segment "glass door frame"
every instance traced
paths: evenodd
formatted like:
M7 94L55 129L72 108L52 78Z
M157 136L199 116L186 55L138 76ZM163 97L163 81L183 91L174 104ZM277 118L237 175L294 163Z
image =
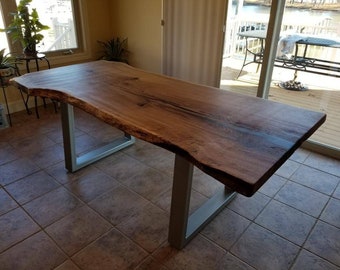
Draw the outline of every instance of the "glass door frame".
M265 47L262 65L257 93L257 97L268 99L274 64L278 41L279 41L280 32L286 1L284 0L279 0L275 1L272 1L266 39L266 44L270 45ZM325 155L340 159L340 149L312 140L309 140L303 143L302 147L308 150L314 151Z

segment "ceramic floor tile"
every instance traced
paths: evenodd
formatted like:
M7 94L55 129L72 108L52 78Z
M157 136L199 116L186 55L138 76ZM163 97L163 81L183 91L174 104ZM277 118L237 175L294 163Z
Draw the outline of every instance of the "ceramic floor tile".
M149 143L144 142L138 139L134 145L122 151L130 156L149 166L158 170L171 176L173 175L174 159L174 154L164 149Z
M170 158L174 158L174 154L165 149L162 148L147 142L143 141L139 139L136 139L136 143L132 146L123 150L123 151L129 155L133 156L141 161L148 162L148 161L152 161L156 159Z
M193 213L205 203L210 199L206 197L205 196L198 192L193 189L191 191L190 205L189 208L189 214L191 214ZM171 204L170 203L169 209L171 208Z
M250 221L247 219L228 209L222 212L217 216L202 230L201 234L208 238L222 247L227 250L233 245L250 224Z
M303 165L299 167L299 168L292 176L290 179L295 182L311 188L320 192L324 193L328 195L331 195L337 186L340 181L340 177L337 177L321 171L304 165Z
M39 231L39 227L22 209L17 208L1 216L0 217L0 252L1 252L8 248L12 245Z
M162 173L157 170L147 166L140 168L139 172L135 174L130 178L125 180L124 183L127 186L132 190L149 200L153 200L159 196L162 193L172 188L172 179L167 175Z
M290 160L292 160L297 162L302 163L306 160L311 153L311 152L302 148L300 148L296 150L290 158Z
M126 156L128 155L124 154L123 150L112 154L104 158L99 160L92 165L110 175L110 172L114 173L114 170L111 170L111 165L115 164L116 163L120 160L126 158Z
M76 121L75 122L76 127L84 132L88 133L92 131L95 131L107 126L105 123L93 116L87 113L80 110L81 109L74 108L74 113Z
M118 183L117 181L95 168L92 168L92 170L89 170L88 173L83 173L85 174L79 176L78 179L69 184L66 184L65 187L71 192L83 201L88 202L100 195L115 187Z
M40 170L38 166L34 164L31 160L25 158L22 158L18 159L0 166L0 172L1 170L0 179L0 185L5 185L13 182L19 179L29 175Z
M340 160L333 159L319 154L313 153L307 158L307 159L304 163L309 166L320 170L330 174L340 177Z
M30 126L23 124L19 124L19 126L17 126L3 130L1 130L1 138L6 138L4 139L10 143L19 140L24 140L29 136L34 136L36 133L35 127L31 125L32 126ZM25 123L26 123L30 120L26 119L25 118Z
M65 270L108 269L196 269L244 270L287 269L330 270L339 269L339 234L340 162L299 148L268 182L251 198L239 195L181 251L169 247L167 240L173 176L174 154L157 146L137 139L135 144L103 159L74 173L67 173L64 162L60 114L55 114L52 106L48 105L47 109L39 108L40 120L24 112L12 114L15 124L12 128L0 130L0 231L0 269L30 270L49 269ZM111 141L122 133L81 111L75 108L76 126L75 132L77 151L85 151L104 142ZM191 213L206 201L220 184L195 167L190 207ZM305 241L305 250L292 243L302 243L310 226L311 213L320 218ZM45 189L52 180L65 186L50 191ZM10 189L24 205L20 207L6 189ZM33 178L38 172L44 176L34 182ZM31 179L23 191L24 184L26 179ZM43 233L38 224L45 228ZM303 210L309 214L300 214ZM113 224L119 227L112 229Z
M289 242L267 230L255 224L252 224L231 249L231 253L250 265L257 269L266 270L266 269L271 270L273 269L278 270L289 269L298 253L299 247Z
M282 187L287 181L287 179L280 176L274 174L258 191L270 197L274 197L275 195Z
M219 270L254 270L256 269L252 267L231 254L232 253L228 253L223 256L223 257L217 268Z
M103 195L98 197L89 203L89 205L108 220L114 225L116 225L127 220L143 208L144 205L149 202L145 199L122 186L117 186Z
M340 229L326 223L319 221L313 230L306 242L304 248L336 265L340 266Z
M288 181L285 185L274 198L279 201L289 205L295 208L315 217L318 217L323 209L327 202L329 197L321 193L315 191L311 189L296 183Z
M45 171L60 183L63 184L67 184L72 182L80 178L84 175L88 174L92 170L96 170L96 168L95 167L90 165L90 166L85 167L73 173L68 172L66 168L65 167L65 163L66 162L62 161L49 167L45 169Z
M174 157L170 158L167 157L168 155L164 158L158 159L153 159L152 161L146 162L144 163L147 165L155 169L156 169L162 173L167 175L172 179L173 179L174 169ZM170 154L172 153L170 152L169 152Z
M222 258L225 253L225 251L200 235L197 235L184 249L180 250L180 251L171 247L167 244L163 246L154 253L154 258L159 262L164 265L168 268L172 270L176 270L180 269L182 270L213 269L217 269L218 266Z
M207 197L211 197L215 194L218 189L224 189L225 186L220 182L216 180L210 176L204 173L199 173L201 174L194 175L193 179L192 188Z
M8 144L10 140L12 134L18 134L18 129L16 127L12 126L11 130L10 128L1 128L0 131L1 134L0 139L0 143L3 145Z
M287 160L276 172L276 174L285 178L289 178L299 167L301 164L297 162L291 160Z
M135 270L169 270L163 265L162 265L156 261L151 257L149 257L145 259L140 265L135 268Z
M24 204L56 188L61 185L58 183L51 177L43 171L38 172L33 174L13 183L6 186L5 188L20 204Z
M157 248L164 242L166 241L168 236L169 216L164 210L162 210L150 203L146 205L125 222L118 225L117 228L118 229L135 242L149 252L153 252Z
M35 164L41 168L46 168L59 162L63 160L64 160L64 151L62 146L54 144L55 145L45 148L38 152L28 154L27 157L28 158L34 162Z
M50 104L46 104L46 108L43 107L38 111L41 112L39 120L35 117L35 113L28 117L30 121L29 120L29 124L33 129L30 134L33 136L37 134L43 134L60 129L61 127L60 114L56 113L55 114L53 103L48 103ZM38 121L33 121L32 117L36 119L33 119Z
M68 260L56 268L54 269L57 270L80 270L80 268L75 265L71 260Z
M45 133L45 136L52 140L54 143L59 144L61 145L63 142L63 138L61 124L61 120L60 122L60 127L56 130L49 131ZM80 131L79 129L75 128L74 131L74 135L76 139L79 136L84 135L84 132Z
M111 142L118 138L120 138L124 136L124 133L121 131L113 127L103 123L102 121L100 127L89 131L88 134L92 137L98 142L107 143Z
M170 213L171 205L172 193L172 189L169 189L169 190L164 193L163 193L152 201L157 205L157 206L166 211ZM192 190L191 193L190 204L189 209L189 213L192 213L199 208L202 204L208 200L208 198L206 197L194 190Z
M11 161L13 161L19 158L19 155L17 154L15 149L9 144L5 142L0 142L0 165L7 163Z
M331 198L331 199L328 203L321 216L320 219L329 223L332 225L337 227L340 228L340 200Z
M140 174L140 171L144 170L147 166L146 165L131 157L125 154L120 154L118 157L114 157L108 160L111 162L102 161L104 162L98 162L98 164L96 164L96 168L97 167L115 179L123 183L128 180Z
M60 127L60 129L51 131L46 133L45 136L47 137L55 143L57 144L61 144L63 143L63 139L62 130Z
M45 148L54 145L54 142L44 135L40 134L35 134L35 135L31 137L27 137L24 139L20 139L16 141L12 141L11 144L15 149L21 153L36 153L43 150Z
M64 251L70 256L77 252L91 242L95 240L110 230L112 226L91 209L87 207L82 207L75 210L75 211L54 223L46 228L44 229Z
M279 202L273 200L264 209L255 220L256 223L276 233L294 243L298 245L302 245L303 244L316 221L316 219L304 213L286 205Z
M340 199L340 182L338 186L336 189L333 194L333 198L334 196L335 198Z
M15 246L1 254L0 255L0 264L2 270L40 270L53 269L67 259L66 257L51 240L51 239L42 232L40 232L32 236Z
M17 207L18 205L9 195L4 189L0 188L0 216L5 213L10 211L11 210Z
M240 194L236 194L238 195L228 204L227 208L228 208L247 218L251 220L255 219L256 217L270 200L270 198L260 193L256 193L251 197L246 197Z
M86 134L84 134L75 138L75 146L76 152L77 154L81 154L93 149L97 145L97 141L92 137Z
M45 227L70 213L84 204L81 201L64 188L60 187L28 203L23 206L28 213L32 216L34 220L42 226Z
M153 199L152 202L154 203L160 208L168 212L170 212L171 203L172 189L173 188L169 188L168 190L160 194L159 195L159 196Z
M116 270L133 269L142 262L143 259L147 257L148 254L141 248L124 236L119 232L114 229L108 233L100 238L96 241L88 246L72 258L79 267L84 270L92 269L109 270Z
M303 269L314 270L339 270L340 268L315 255L305 250L302 250L293 266L290 270L299 270Z

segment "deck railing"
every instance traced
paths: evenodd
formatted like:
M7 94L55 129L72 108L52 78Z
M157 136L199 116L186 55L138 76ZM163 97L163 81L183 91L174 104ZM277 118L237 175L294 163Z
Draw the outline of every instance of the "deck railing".
M268 17L262 15L257 17L256 14L249 19L249 18L236 17L227 22L224 51L224 57L228 57L238 55L243 56L246 48L245 39L239 36L238 33L241 32L253 30L266 30L268 23ZM335 38L339 37L339 26L333 23L331 18L327 17L320 18L317 22L314 18L310 20L296 20L296 18L288 18L290 17L284 19L281 29L281 33L299 33L311 35L323 36L331 38ZM322 53L327 55L327 57L334 57L334 54L339 52L334 50L336 49L326 48L321 49L316 46L311 46L308 56L313 57ZM248 38L248 48L255 52L260 49L260 41L257 39L252 39Z
M45 49L44 47L44 51L66 50L67 49L76 48L77 46L76 39L75 30L73 26L74 24L72 20L68 20L68 22L64 23L59 22L57 17L52 20L53 21L51 29L50 36L45 37L47 41L46 43L47 45Z

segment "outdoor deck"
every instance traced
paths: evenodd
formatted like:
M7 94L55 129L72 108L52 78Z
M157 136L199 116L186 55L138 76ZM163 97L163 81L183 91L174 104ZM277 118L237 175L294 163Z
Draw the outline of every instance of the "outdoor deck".
M273 75L272 87L270 88L269 99L280 102L300 107L321 111L327 113L327 120L311 138L311 139L340 149L340 78L336 78L303 72L298 72L298 80L309 88L305 91L292 91L280 88L278 85L279 82L289 80L293 78L294 71L275 67ZM227 58L224 62L222 71L221 88L232 91L254 96L256 95L259 73L256 73L257 64L253 64L246 66L240 77L236 79L238 73L242 65L242 60L234 58Z

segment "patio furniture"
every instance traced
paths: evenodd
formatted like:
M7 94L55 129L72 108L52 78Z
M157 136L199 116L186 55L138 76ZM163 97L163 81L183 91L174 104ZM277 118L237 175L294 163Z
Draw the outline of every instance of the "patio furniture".
M273 66L295 70L295 79L297 75L296 71L302 71L316 74L336 77L340 77L340 61L332 61L320 58L316 58L308 57L308 52L312 46L331 48L340 48L340 40L315 36L299 34L291 35L291 39L293 42L293 46L295 49L292 55L287 57L280 49L282 42L279 42L279 51ZM239 36L245 38L245 54L242 66L237 78L240 76L245 66L254 63L260 65L263 61L263 55L265 47L266 30L255 30L253 31L238 32ZM260 46L258 49L254 50L250 47L249 40L258 38ZM290 37L288 35L287 37L282 37L280 41L284 40L284 38L288 41ZM291 47L292 43L290 42L288 45L287 51ZM248 56L252 55L252 60L248 61Z

